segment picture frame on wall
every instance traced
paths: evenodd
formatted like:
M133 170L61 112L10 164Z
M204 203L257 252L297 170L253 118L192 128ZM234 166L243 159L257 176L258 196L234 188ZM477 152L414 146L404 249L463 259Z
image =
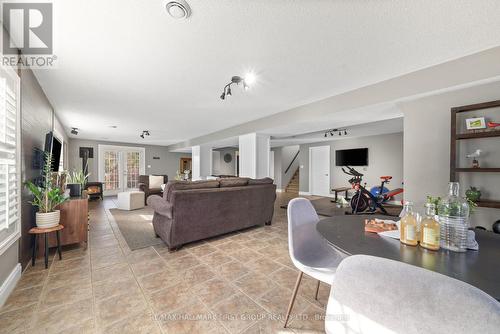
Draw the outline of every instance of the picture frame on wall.
M472 118L466 119L466 129L469 130L477 130L484 129L486 128L486 124L485 119L484 117L475 117L477 118Z

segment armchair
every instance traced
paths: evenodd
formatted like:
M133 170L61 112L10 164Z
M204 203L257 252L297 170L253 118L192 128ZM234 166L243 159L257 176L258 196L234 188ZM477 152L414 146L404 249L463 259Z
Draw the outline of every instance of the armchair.
M160 176L164 178L162 184L166 184L168 181L168 176L166 175L140 175L139 178L139 185L138 183L139 190L144 192L145 194L144 198L145 202L145 205L147 205L147 198L151 195L162 195L162 190L161 185L157 184L151 184L150 181L150 176L152 177L156 177Z

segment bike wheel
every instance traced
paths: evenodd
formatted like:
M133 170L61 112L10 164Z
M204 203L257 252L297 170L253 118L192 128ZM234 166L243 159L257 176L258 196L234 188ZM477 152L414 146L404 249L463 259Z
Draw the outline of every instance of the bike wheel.
M363 212L367 209L369 204L365 196L358 193L357 193L351 198L350 205L353 213L358 213Z

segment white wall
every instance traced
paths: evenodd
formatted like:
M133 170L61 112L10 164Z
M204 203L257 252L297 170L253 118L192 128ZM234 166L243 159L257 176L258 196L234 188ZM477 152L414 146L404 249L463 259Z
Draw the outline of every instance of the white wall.
M256 152L257 148L256 133L252 133L240 136L239 137L239 145L240 167L240 177L255 177L257 172L256 168L257 168L255 161L256 161Z
M450 156L450 111L451 107L472 104L500 99L500 82L496 82L408 102L398 104L404 115L404 164L405 186L405 198L416 203L416 207L422 207L427 195L441 196L446 195L449 180ZM463 196L465 188L472 182L480 182L479 178L489 184L480 183L483 187L482 191L486 194L485 199L489 192L497 192L500 187L500 178L498 174L480 175L466 176L460 180L464 186L461 192ZM471 226L480 225L490 229L492 224L500 218L500 210L488 208L478 208L471 218ZM490 156L489 160L483 160L484 164L498 162L499 147L497 138L489 138L487 143L485 139L466 145L474 145L462 149L460 156L474 147L485 148L491 155L496 154L496 159ZM492 146L496 146L496 153ZM491 141L497 142L491 145Z
M236 175L236 152L239 150L236 148L224 148L222 149L217 149L213 151L216 152L220 152L219 163L218 168L218 172L216 172L215 167L216 163L214 159L214 168L213 172L214 174L223 175ZM224 161L224 157L226 154L230 154L232 158L230 162L228 163Z
M256 149L257 147L256 157L257 161L256 162L257 165L256 170L256 178L269 177L270 173L270 137L266 135L257 135L257 144Z
M349 176L343 173L340 167L335 167L335 151L341 149L368 148L369 159L369 165L365 167L354 167L360 172L364 174L363 180L367 183L368 188L380 184L380 176L387 175L394 176L389 185L389 189L400 188L403 181L403 133L390 134L355 138L350 138L304 145L300 145L300 152L299 156L301 169L300 170L300 179L299 183L300 191L305 193L309 193L309 147L329 145L331 149L330 154L331 159L330 164L330 184L331 188L349 186L348 180ZM399 200L400 196L395 198Z

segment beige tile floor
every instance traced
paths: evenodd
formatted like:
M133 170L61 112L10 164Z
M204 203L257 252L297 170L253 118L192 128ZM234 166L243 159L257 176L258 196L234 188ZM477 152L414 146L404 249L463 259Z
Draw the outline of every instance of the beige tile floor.
M53 255L48 270L43 267L43 260L38 260L35 267L28 267L15 290L0 311L0 333L231 333L308 333L323 332L323 317L330 287L321 284L319 301L314 300L315 281L307 276L303 282L294 309L295 316L287 328L283 330L283 319L298 272L290 262L287 244L286 210L279 208L280 204L292 197L288 194L278 194L273 225L255 228L189 245L172 254L163 245L132 251L128 247L108 210L116 205L113 199L107 199L103 202L90 202L90 242L86 251L81 248L64 251L62 261Z

